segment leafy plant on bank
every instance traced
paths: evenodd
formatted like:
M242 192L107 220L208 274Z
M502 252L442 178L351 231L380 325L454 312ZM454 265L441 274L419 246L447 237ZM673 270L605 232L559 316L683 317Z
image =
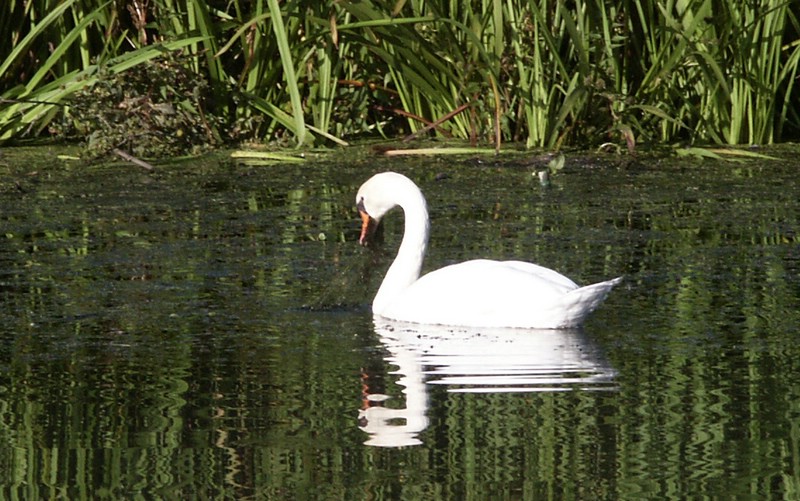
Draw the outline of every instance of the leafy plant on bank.
M203 79L199 79L174 52L137 65L137 71L112 73L101 69L94 78L94 83L76 92L65 107L61 124L55 124L50 130L64 137L84 138L86 151L89 157L102 157L117 147L138 157L165 157L196 153L203 148L221 144L220 120L205 111L209 84Z

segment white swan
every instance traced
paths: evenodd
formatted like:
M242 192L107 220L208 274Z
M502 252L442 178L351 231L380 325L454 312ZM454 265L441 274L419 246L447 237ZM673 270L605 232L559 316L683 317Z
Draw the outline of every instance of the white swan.
M383 216L392 208L400 206L406 215L404 235L396 257L386 274L372 304L373 315L415 323L483 327L505 327L551 329L576 327L602 302L612 287L621 281L622 277L580 288L570 279L550 269L520 261L473 260L444 267L419 277L429 237L429 222L426 201L418 187L408 177L392 172L384 172L373 176L360 187L356 197L356 203L363 222L359 243L366 245L369 237Z

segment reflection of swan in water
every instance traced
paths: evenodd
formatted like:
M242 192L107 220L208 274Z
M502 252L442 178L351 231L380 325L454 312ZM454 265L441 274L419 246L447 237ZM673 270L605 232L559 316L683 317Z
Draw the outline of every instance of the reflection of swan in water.
M370 435L367 445L392 447L421 444L417 435L429 425L426 415L428 406L426 384L446 385L449 392L480 392L485 393L584 390L614 390L615 372L604 359L599 348L578 330L542 330L433 326L376 319L375 329L388 352L384 360L398 369L391 373L399 375L397 384L404 387L405 408L390 408L382 405L391 398L365 389L365 408L359 412L360 427Z
M410 349L389 349L390 353L384 360L398 368L390 373L399 375L397 385L405 387L402 391L405 396L405 408L395 408L385 407L382 403L392 398L387 395L371 393L367 384L364 388L364 409L359 411L359 427L371 437L365 444L374 446L393 447L422 444L416 435L428 426L427 410L427 395L423 373L420 368L416 353Z

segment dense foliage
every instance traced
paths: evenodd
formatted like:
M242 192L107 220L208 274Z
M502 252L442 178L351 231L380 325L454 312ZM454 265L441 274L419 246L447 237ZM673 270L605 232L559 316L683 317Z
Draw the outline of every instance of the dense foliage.
M162 69L159 77L185 83L187 71L199 85L177 86L164 105L186 119L186 124L160 119L162 125L194 134L181 140L186 148L233 139L277 140L302 145L314 142L341 143L358 136L432 133L480 142L522 141L528 148L611 142L633 148L637 142L769 143L798 137L800 100L795 84L800 62L800 3L788 0L718 1L542 0L402 1L344 0L333 2L247 0L31 0L4 3L0 17L0 35L12 43L0 45L0 141L71 130L114 142L105 121L88 119L120 114L125 102L153 102L153 95L167 95L162 82L156 91L149 75L153 65ZM138 117L131 135L146 138L170 133ZM95 101L91 117L81 116L89 99Z
M86 152L92 155L101 155L118 147L138 156L153 157L166 157L181 154L203 146L219 144L221 140L216 132L216 117L207 117L203 111L204 99L207 95L207 83L179 61L167 56L138 65L136 70L119 73L99 73L97 82L76 92L65 109L61 123L55 123L50 127L53 133L68 137L77 136L85 138Z

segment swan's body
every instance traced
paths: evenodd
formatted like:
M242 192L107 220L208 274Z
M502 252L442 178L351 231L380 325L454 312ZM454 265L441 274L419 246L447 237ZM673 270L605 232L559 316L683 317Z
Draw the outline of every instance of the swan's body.
M371 231L384 215L395 206L400 206L405 212L405 232L397 256L388 271L374 299L372 309L376 316L417 323L483 327L562 328L576 327L601 303L620 278L582 287L555 271L530 263L515 261L474 260L448 266L419 277L428 241L429 226L426 202L419 188L408 177L392 172L385 172L372 177L359 188L356 200L363 222L360 242L364 244Z

